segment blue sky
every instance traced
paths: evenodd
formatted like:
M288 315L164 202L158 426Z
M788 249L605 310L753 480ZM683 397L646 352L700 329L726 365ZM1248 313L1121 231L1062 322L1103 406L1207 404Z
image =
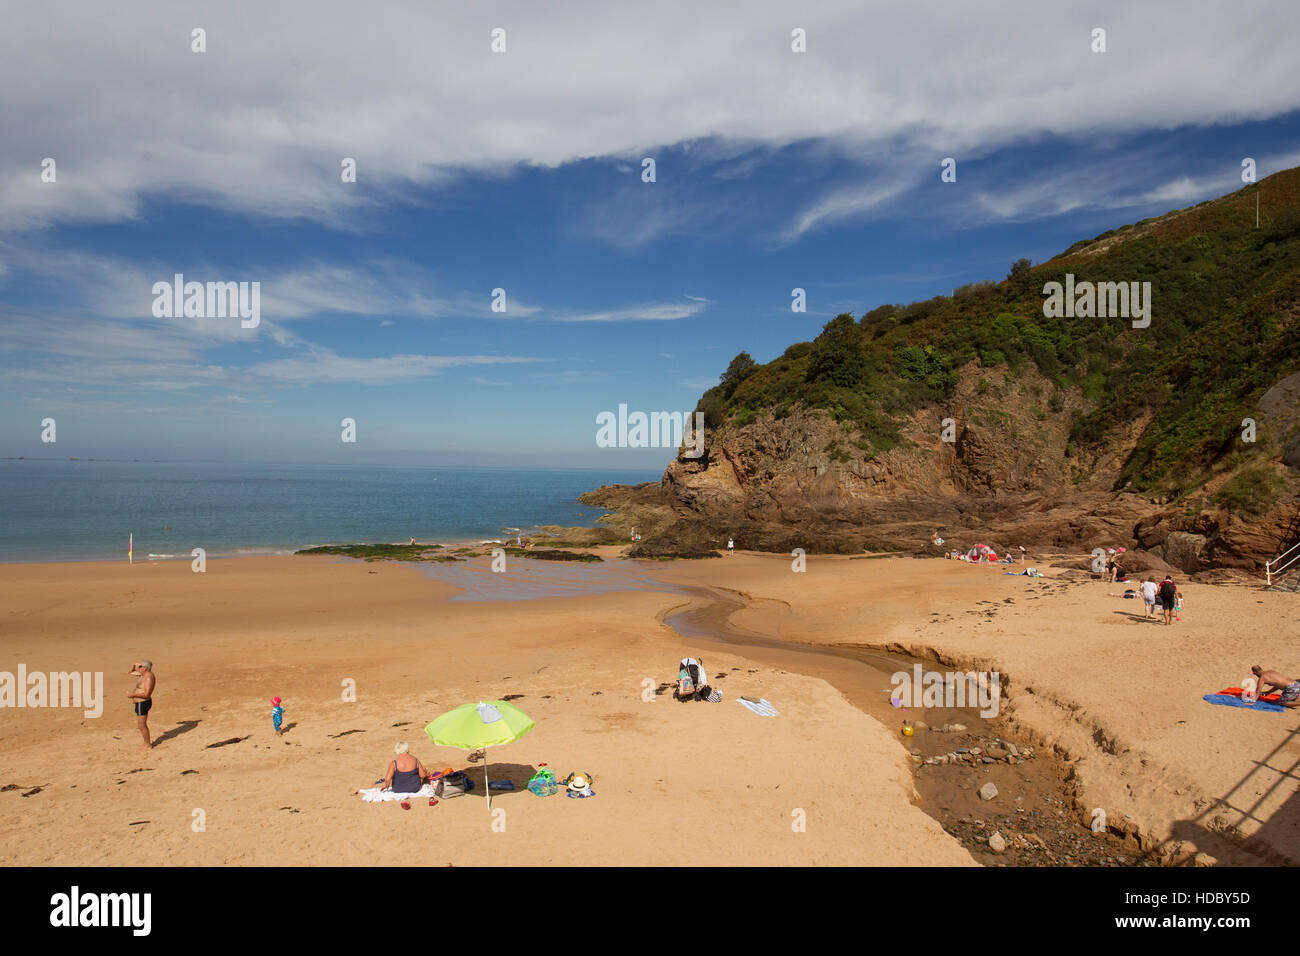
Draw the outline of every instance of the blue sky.
M1300 17L1285 7L1254 18L1243 3L1144 4L1144 12L1114 2L1068 13L1020 3L940 4L941 17L856 4L754 4L748 16L665 3L652 18L580 3L545 16L525 4L472 11L397 3L377 20L359 7L289 4L272 12L166 4L89 22L72 7L24 13L0 48L0 455L662 468L671 450L596 448L596 415L605 409L688 410L740 349L767 361L841 312L930 297L979 278L1001 279L1014 258L1046 259L1082 237L1240 188L1241 158L1254 157L1261 177L1300 163L1300 106L1289 43ZM228 318L154 318L152 285L179 272L188 280L261 282L261 325L251 330ZM791 288L807 289L808 312L791 313ZM39 441L44 417L58 421L57 445ZM358 442L339 441L341 418L357 420ZM507 29L507 52L490 52L489 30ZM791 28L807 29L808 52L790 51ZM341 158L357 159L357 183L340 181ZM941 159L957 159L957 182L940 182ZM208 53L191 52L192 27L206 29ZM1107 52L1089 50L1094 26L1107 28ZM40 182L41 159L56 159L57 181ZM643 156L656 159L656 183L641 182ZM506 289L507 312L490 311L492 289Z

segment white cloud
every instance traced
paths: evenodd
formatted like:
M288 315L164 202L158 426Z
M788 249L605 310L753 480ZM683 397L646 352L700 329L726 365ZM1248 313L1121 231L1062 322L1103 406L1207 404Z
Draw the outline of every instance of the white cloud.
M670 321L684 319L702 312L706 307L708 300L688 296L692 301L688 303L663 303L627 306L603 311L565 315L561 314L552 317L565 322L614 322L637 321Z
M787 229L783 237L784 242L794 242L806 233L815 228L852 218L860 218L880 209L915 183L914 176L901 177L897 176L886 181L836 190L824 196L799 214Z
M305 356L271 361L253 365L249 370L253 375L285 385L302 385L352 383L382 385L402 383L439 374L450 367L517 364L540 361L530 357L477 355L451 356L413 354L376 357L340 356L327 349L313 346Z
M799 8L781 0L758 0L742 8L663 0L653 10L586 1L545 6L521 0L492 5L489 19L477 5L398 3L359 8L342 0L210 5L199 15L164 0L129 4L115 17L88 16L76 3L10 7L0 39L0 230L23 230L63 221L106 222L137 217L149 196L162 195L239 212L355 225L357 212L412 198L412 185L450 182L460 169L506 171L519 162L553 165L584 157L632 157L655 146L712 138L719 153L730 143L778 145L816 137L853 154L906 133L948 156L1012 143L1033 132L1072 135L1260 119L1297 108L1293 40L1300 26L1300 7L1252 0L1167 0L1143 4L1100 0L1082 17L1069 6L990 0L975 4L910 5L833 0ZM672 230L683 211L669 204L634 226L632 244ZM209 53L191 53L189 34L198 19L207 31ZM828 220L831 210L813 208L793 228L796 234ZM1105 24L1110 52L1089 51L1090 29ZM489 29L507 27L508 53L489 52ZM359 182L344 185L338 173L344 156L357 159ZM58 161L58 182L41 183L39 163L47 155ZM808 31L808 53L789 51L792 25ZM856 199L864 210L877 201L870 190ZM743 159L730 173L747 174Z

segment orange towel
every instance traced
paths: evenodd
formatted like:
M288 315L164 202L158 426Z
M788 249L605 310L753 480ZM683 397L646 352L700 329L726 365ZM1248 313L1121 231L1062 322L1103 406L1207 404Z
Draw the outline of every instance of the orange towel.
M1218 692L1219 694L1241 697L1243 694L1243 689L1239 687L1230 687ZM1277 702L1280 698L1280 694L1275 693L1258 696L1258 699L1267 702Z

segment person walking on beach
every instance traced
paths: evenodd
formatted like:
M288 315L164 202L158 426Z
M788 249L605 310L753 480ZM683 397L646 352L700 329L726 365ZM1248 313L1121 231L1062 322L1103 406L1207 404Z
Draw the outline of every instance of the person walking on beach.
M1300 681L1296 681L1275 670L1264 670L1257 664L1250 669L1260 683L1256 691L1261 698L1265 693L1279 692L1280 696L1277 703L1289 708L1300 706Z
M1152 576L1148 577L1141 587L1145 609L1145 617L1150 618L1154 616L1156 608L1158 587Z
M1168 574L1160 585L1158 593L1162 610L1164 624L1171 625L1177 597L1177 587Z
M734 554L734 539L729 539L727 547L729 554Z
M133 701L138 727L144 741L143 751L150 751L152 746L150 731L146 719L152 705L152 694L156 686L156 678L152 670L152 661L145 660L133 663L129 674L139 677L135 689L126 696Z

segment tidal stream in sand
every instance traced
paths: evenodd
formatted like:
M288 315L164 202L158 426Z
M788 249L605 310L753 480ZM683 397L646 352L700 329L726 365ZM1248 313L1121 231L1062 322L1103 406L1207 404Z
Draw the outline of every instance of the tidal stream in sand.
M841 692L850 703L897 734L909 752L931 758L1001 740L1023 747L1029 744L1008 734L997 718L985 719L976 708L899 708L890 703L891 676L920 664L924 671L947 670L935 662L858 645L820 645L784 640L739 629L729 618L749 605L745 596L720 588L683 585L653 577L654 565L625 559L594 564L552 563L512 557L509 574L492 574L489 560L473 559L455 563L420 565L428 576L462 589L452 600L523 600L613 593L620 591L652 591L679 595L686 600L662 613L659 620L687 642L725 646L755 663L824 680ZM1114 836L1093 834L1079 822L1064 761L1048 748L1033 748L1034 757L1014 764L913 764L917 804L985 865L1153 866L1153 860ZM910 740L901 734L905 719L922 720L932 729L959 723L966 730L949 733L920 729ZM987 843L996 830L1008 841L1008 849L998 854ZM992 781L999 793L991 802L980 799L977 790ZM725 686L728 675L718 675L724 699L736 695Z

